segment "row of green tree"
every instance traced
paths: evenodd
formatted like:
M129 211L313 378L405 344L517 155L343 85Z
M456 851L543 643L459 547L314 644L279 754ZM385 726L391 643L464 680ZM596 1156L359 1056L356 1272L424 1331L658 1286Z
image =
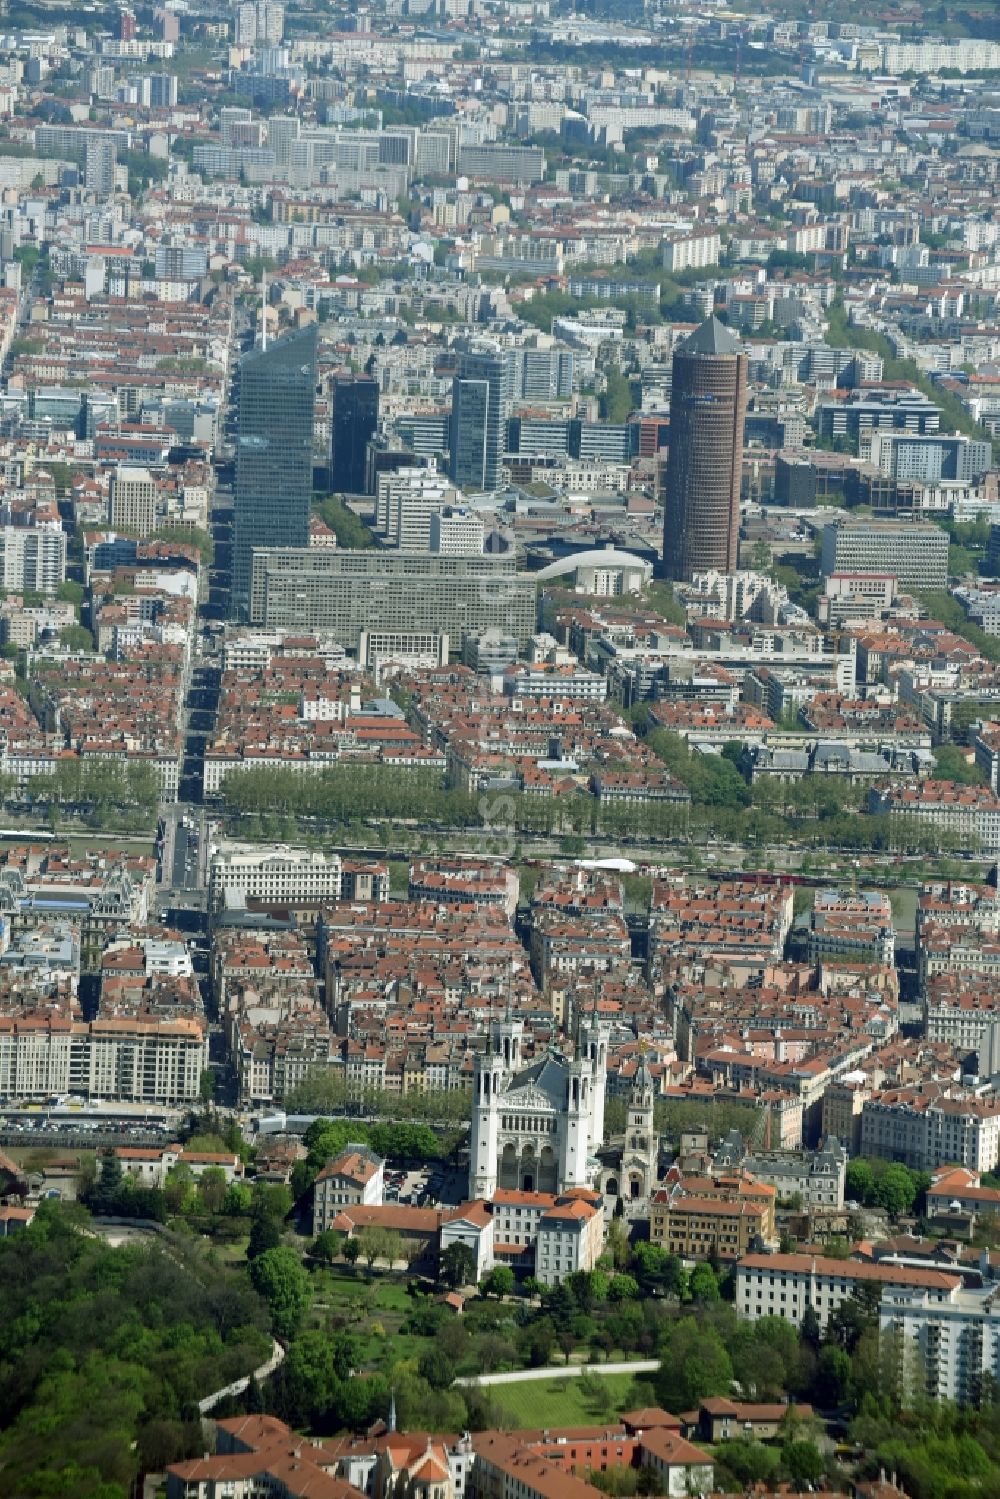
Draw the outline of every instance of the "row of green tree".
M367 819L381 818L458 828L486 827L499 834L503 831L586 835L674 837L686 830L688 814L686 802L603 804L584 791L570 796L544 797L505 791L501 796L487 799L447 787L443 774L418 771L401 772L396 768L374 764L347 764L308 774L272 767L230 773L223 783L222 798L228 813L244 818L280 817L286 825L289 819L310 819L325 823L356 824ZM268 824L260 823L261 836L271 837L275 830ZM253 832L253 823L241 827L241 833Z
M704 755L691 750L682 736L666 730L653 728L645 734L645 741L691 794L693 804L688 824L743 843L769 845L793 842L815 847L938 853L965 848L967 837L927 825L916 818L866 811L867 787L851 785L846 777L809 774L792 783L760 777L749 786L741 773L742 747L736 740L725 745L719 755ZM640 729L649 717L644 705L631 714ZM977 780L976 772L965 767L960 779ZM942 770L954 769L953 760L945 754Z
M467 1121L470 1115L471 1093L470 1089L410 1091L402 1100L399 1095L368 1087L359 1093L337 1071L319 1066L307 1073L306 1077L287 1094L283 1102L287 1113L328 1113L357 1109L364 1115L379 1117L404 1114L408 1119L458 1123Z
M85 820L97 827L129 825L148 826L155 819L160 793L160 780L154 767L145 762L129 761L72 756L59 761L51 775L34 777L29 784L28 791L34 804L46 809L55 822L68 807L77 810Z

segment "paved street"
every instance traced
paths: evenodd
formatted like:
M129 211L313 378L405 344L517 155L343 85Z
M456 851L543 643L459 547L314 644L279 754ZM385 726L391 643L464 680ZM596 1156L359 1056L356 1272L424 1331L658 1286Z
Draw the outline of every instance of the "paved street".
M524 1382L557 1378L575 1378L587 1373L606 1375L625 1373L634 1374L654 1372L660 1368L660 1359L648 1359L628 1362L614 1362L595 1364L565 1364L540 1368L463 1377L456 1379L455 1384L480 1387L515 1384Z

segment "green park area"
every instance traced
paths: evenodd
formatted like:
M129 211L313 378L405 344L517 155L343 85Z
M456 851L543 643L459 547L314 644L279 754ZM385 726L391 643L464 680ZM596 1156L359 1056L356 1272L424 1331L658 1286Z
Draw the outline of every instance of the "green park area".
M626 1373L588 1372L576 1377L555 1377L543 1380L528 1380L490 1387L491 1400L502 1416L501 1424L517 1428L546 1428L587 1425L607 1418L633 1406L636 1377Z

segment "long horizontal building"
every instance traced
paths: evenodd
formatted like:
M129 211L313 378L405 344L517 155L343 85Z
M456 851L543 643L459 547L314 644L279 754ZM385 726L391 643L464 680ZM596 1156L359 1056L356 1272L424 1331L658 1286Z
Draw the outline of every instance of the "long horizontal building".
M198 1098L201 1075L208 1065L208 1027L189 1017L172 1020L124 1017L102 1017L88 1023L62 1015L39 1012L16 1017L0 1016L0 1096L15 1099L39 1098L63 1093L122 1101L168 1104L192 1102Z
M949 838L951 847L991 854L1000 853L1000 798L988 787L962 785L942 780L926 780L883 789L873 788L869 794L869 811L927 826Z
M939 590L947 587L949 546L948 535L933 523L893 520L873 520L855 517L840 517L823 526L820 571L824 577L844 573L893 575L902 589Z
M874 1286L880 1297L890 1289L918 1289L937 1304L948 1300L960 1283L960 1276L939 1270L879 1262L875 1263L838 1259L799 1253L771 1254L749 1253L739 1260L736 1269L736 1310L740 1317L750 1321L765 1317L781 1317L798 1326L810 1306L816 1313L822 1328L843 1302L853 1297L862 1285Z
M338 854L285 846L262 848L254 846L228 845L213 850L210 863L209 878L210 902L215 909L222 905L227 891L240 890L248 897L274 903L308 900L338 900L341 893L341 860Z
M345 647L355 651L363 631L439 631L456 643L499 627L524 646L536 628L535 579L517 572L513 555L447 555L434 553L331 550L320 548L284 548L254 550L250 621L268 627L323 630Z

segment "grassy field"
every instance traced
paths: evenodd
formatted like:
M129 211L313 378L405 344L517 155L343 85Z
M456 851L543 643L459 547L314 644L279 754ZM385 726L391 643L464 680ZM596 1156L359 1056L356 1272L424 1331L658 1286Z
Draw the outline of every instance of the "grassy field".
M610 1398L606 1404L584 1391L579 1377L524 1381L519 1383L494 1386L489 1389L490 1400L509 1418L515 1427L540 1428L586 1425L633 1406L632 1393L636 1376L620 1373L600 1376Z
M388 1371L399 1361L419 1362L421 1356L439 1346L445 1350L454 1376L464 1378L482 1373L483 1356L488 1344L492 1361L486 1367L503 1370L517 1368L525 1354L518 1346L515 1306L471 1301L463 1318L455 1318L434 1305L434 1294L410 1294L407 1277L371 1275L361 1266L353 1273L335 1264L310 1268L312 1301L305 1320L308 1330L329 1333L348 1328L357 1338L357 1367L361 1370ZM649 1391L637 1402L632 1394L636 1374L604 1374L597 1368L603 1388L599 1393L585 1377L555 1378L492 1386L483 1390L497 1410L497 1419L520 1426L589 1424L635 1404L650 1404ZM612 1358L625 1356L620 1350L612 1350Z
M360 1367L375 1368L402 1358L416 1358L431 1345L431 1340L401 1331L413 1308L413 1303L402 1282L382 1276L371 1278L360 1268L355 1276L335 1270L318 1270L313 1275L314 1300L309 1316L309 1325L317 1329L344 1324L360 1336Z

